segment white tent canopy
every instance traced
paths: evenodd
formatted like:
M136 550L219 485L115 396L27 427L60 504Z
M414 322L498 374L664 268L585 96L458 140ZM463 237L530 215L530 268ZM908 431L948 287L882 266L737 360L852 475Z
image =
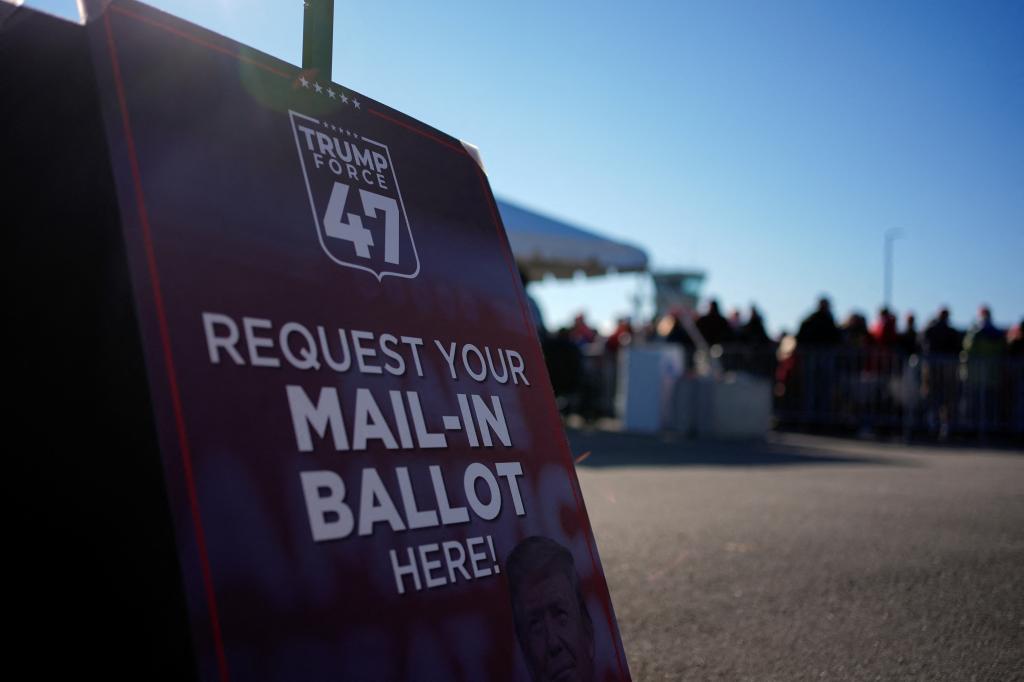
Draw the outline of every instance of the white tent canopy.
M572 278L579 271L591 277L612 272L638 272L647 270L648 259L645 252L634 246L609 239L592 232L525 209L498 199L497 204L517 263L531 280L539 280L548 274L560 279Z

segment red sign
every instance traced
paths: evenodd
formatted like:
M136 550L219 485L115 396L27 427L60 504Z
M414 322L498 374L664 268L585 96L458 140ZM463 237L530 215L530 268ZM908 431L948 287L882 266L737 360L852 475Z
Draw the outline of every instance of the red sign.
M200 676L205 679L619 680L629 677L602 569L518 274L484 173L459 141L349 89L137 3L116 2L89 26L100 91Z

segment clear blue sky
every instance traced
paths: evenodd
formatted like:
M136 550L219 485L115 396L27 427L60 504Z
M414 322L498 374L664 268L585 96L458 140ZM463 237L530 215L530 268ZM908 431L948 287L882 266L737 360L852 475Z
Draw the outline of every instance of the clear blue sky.
M518 1L499 7L483 2L339 2L336 6L334 80L480 146L496 192L508 199L643 246L657 269L698 268L709 273L705 289L728 308L758 302L772 329L793 328L821 292L831 295L837 315L857 307L872 316L882 298L883 234L892 227L905 231L895 246L894 306L900 313L914 309L922 323L942 302L951 305L955 322L966 326L981 301L990 303L1003 327L1024 318L1024 44L1024 2L650 2L618 3ZM302 8L300 0L160 0L155 5L291 62L300 61ZM597 284L541 285L534 289L551 326L583 307L599 320L630 310L635 279L615 278Z

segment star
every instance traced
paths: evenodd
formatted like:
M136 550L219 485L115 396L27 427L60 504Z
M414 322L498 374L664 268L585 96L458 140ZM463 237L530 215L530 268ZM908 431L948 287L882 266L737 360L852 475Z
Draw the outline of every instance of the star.
M328 88L327 91L328 96L332 99L335 99L336 94L332 89Z
M314 88L317 93L322 93L323 89L323 87L317 82L314 83Z
M300 76L299 81L303 88L309 88L309 81L302 76Z
M352 100L353 106L357 109L359 109L361 106L360 102L356 99L354 99Z
M348 103L348 98L343 92L339 94L341 95L340 96L342 103Z

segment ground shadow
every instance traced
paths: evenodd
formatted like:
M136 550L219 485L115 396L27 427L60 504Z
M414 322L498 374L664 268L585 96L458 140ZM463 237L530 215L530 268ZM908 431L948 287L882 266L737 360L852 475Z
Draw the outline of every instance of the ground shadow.
M915 466L913 462L901 457L894 451L893 456L853 452L845 449L762 440L714 440L692 439L675 433L643 434L566 427L566 431L572 451L579 460L578 466L594 468L663 466L700 466L747 467L845 464Z
M984 434L974 431L960 429L941 439L938 435L915 430L906 435L899 429L894 428L870 430L866 433L859 429L816 425L802 426L790 425L776 425L772 432L778 434L818 436L850 443L904 446L950 451L976 451L980 449L996 452L1024 455L1024 434L992 433Z

